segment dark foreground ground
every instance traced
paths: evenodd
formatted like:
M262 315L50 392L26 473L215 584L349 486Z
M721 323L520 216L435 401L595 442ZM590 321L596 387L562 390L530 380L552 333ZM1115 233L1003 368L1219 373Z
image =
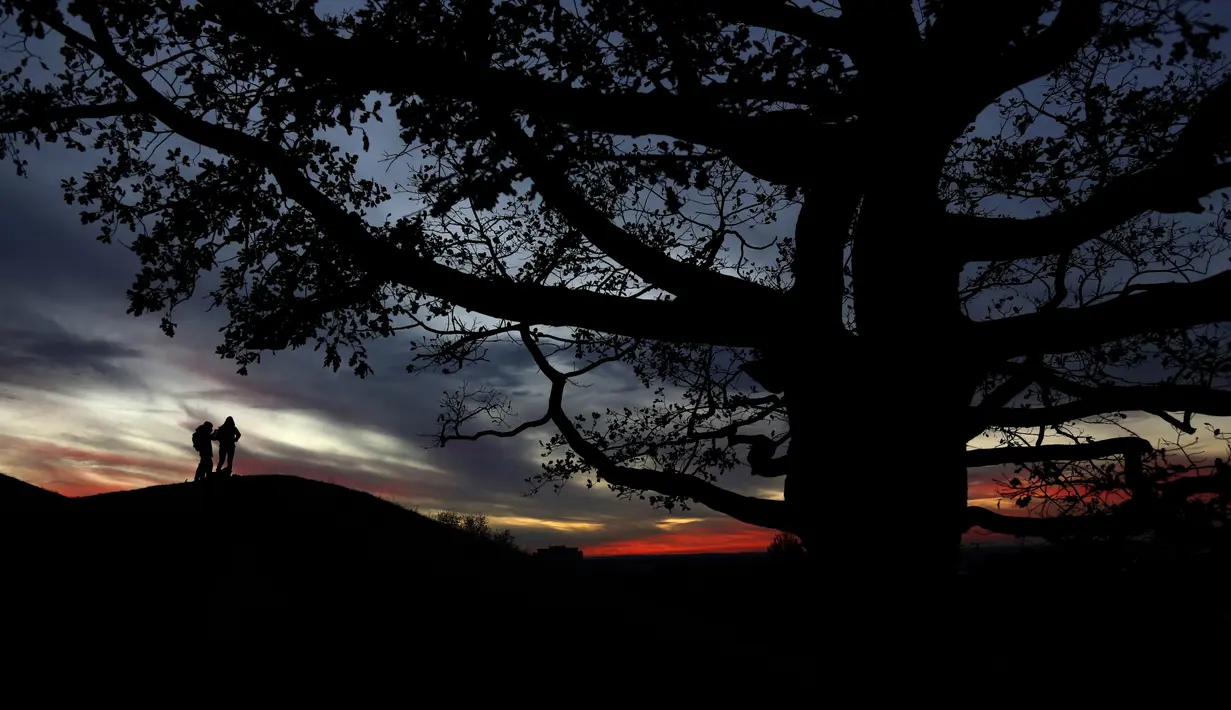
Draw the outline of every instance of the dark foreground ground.
M74 499L0 480L0 573L5 639L12 648L99 649L142 655L192 644L269 660L297 654L357 663L377 662L450 673L479 659L532 673L627 673L668 683L680 675L736 684L760 677L787 686L814 684L822 674L863 672L901 662L921 668L959 638L969 656L971 639L1013 643L1018 651L1074 633L1089 647L1191 646L1227 636L1226 576L1167 574L1131 578L1054 570L968 575L940 588L890 576L873 586L824 567L783 567L762 555L589 560L574 568L543 565L366 494L291 476L233 478L218 485L180 484ZM929 629L926 639L911 629Z
M803 642L817 616L782 625L763 597L805 584L804 572L773 566L762 556L676 561L593 560L573 569L545 564L480 540L375 497L333 485L285 476L234 477L217 485L179 484L70 500L11 480L0 495L4 629L33 643L76 646L122 639L122 647L147 650L172 647L190 639L268 658L297 653L354 660L362 655L411 658L419 666L455 667L458 655L503 658L512 665L541 657L548 666L635 655L641 662L696 655L695 662L742 663L772 659L775 672L803 677L815 661Z

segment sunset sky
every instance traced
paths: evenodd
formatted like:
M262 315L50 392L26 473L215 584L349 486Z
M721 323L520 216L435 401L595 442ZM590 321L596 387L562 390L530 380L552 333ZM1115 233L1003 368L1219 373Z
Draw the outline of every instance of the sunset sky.
M410 357L406 338L372 342L369 348L376 375L363 380L323 368L320 354L307 349L268 357L245 378L213 353L226 314L205 312L203 303L191 304L179 315L180 332L172 340L159 332L157 316L126 316L125 292L139 266L122 246L96 243L96 229L79 224L76 207L64 205L58 181L94 167L98 156L51 146L23 153L30 162L30 177L18 178L8 163L0 172L0 301L7 306L0 331L0 472L73 496L189 480L197 463L190 442L191 430L206 418L218 424L231 415L243 433L233 470L244 475L282 473L329 481L367 491L423 511L446 509L486 514L494 527L510 527L525 547L568 543L594 554L742 551L763 550L774 532L738 523L701 506L669 516L642 501L620 501L604 487L587 490L582 480L556 496L549 490L527 498L525 479L540 469L540 441L555 431L547 427L518 438L452 443L445 449L427 449L442 392L458 385L456 377L404 373ZM471 385L486 383L515 394L515 411L535 417L545 410L545 382L523 349L510 345L491 348L488 365L464 373ZM622 406L645 392L627 371L604 367L586 388L569 392L568 408L575 412ZM724 479L724 486L749 494L780 498L781 481L754 479L739 470ZM995 508L988 470L971 471L970 500ZM1149 439L1175 438L1170 427L1145 415L1127 423ZM395 141L396 122L386 120L372 142ZM867 497L902 506L870 487ZM788 231L794 219L785 219L777 228ZM12 57L0 57L0 66L9 67Z
M371 344L376 376L363 379L322 368L320 355L310 350L279 353L241 377L213 352L224 316L198 305L184 310L180 332L171 340L158 331L157 319L126 316L125 293L138 266L134 257L118 245L100 245L60 198L58 179L90 167L91 156L69 153L54 145L32 157L30 178L16 178L11 169L0 172L0 197L7 224L0 239L0 300L9 306L0 327L0 420L7 423L0 437L0 472L73 496L187 480L196 466L190 443L191 429L207 418L217 424L232 415L244 434L236 457L236 474L284 473L337 482L428 511L445 508L488 515L494 525L511 528L525 545L569 544L611 553L764 549L773 532L740 524L700 507L670 516L643 503L617 500L606 488L587 490L581 482L556 495L548 491L527 498L525 478L540 469L540 441L550 430L514 439L456 442L443 449L427 449L442 392L457 385L457 379L435 375L407 375L408 340L394 339ZM466 374L472 384L484 382L516 394L516 411L538 413L544 406L543 378L519 346L496 347L489 352L490 365ZM628 374L604 368L590 380L595 386L570 393L570 408L588 411L591 404L624 403L641 388ZM761 490L750 477L727 482L749 493Z

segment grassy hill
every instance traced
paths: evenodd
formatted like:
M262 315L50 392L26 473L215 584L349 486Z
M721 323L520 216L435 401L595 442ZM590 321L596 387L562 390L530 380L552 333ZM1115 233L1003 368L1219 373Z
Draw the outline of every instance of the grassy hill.
M125 638L195 637L273 653L299 647L372 648L430 640L431 653L487 647L565 647L576 644L697 646L709 652L724 648L731 657L771 657L781 645L760 607L746 604L751 592L773 583L773 575L761 569L755 577L736 574L707 590L703 579L685 580L612 564L585 574L543 568L533 559L373 496L336 485L287 476L233 477L216 485L185 483L69 499L23 484L4 484L37 504L23 505L13 495L0 522L6 580L16 580L8 629L24 626L31 636L50 636L52 626L68 637Z

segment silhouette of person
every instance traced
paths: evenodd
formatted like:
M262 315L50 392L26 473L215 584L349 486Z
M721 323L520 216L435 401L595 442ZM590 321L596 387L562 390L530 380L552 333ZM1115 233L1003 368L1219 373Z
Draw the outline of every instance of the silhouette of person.
M194 432L192 438L193 448L198 451L200 458L194 479L194 483L206 480L213 467L213 450L211 442L213 427L211 422L205 420Z
M236 442L240 439L241 433L236 427L232 417L228 416L223 423L213 434L213 439L219 442L219 458L216 472L221 473L224 469L230 472L233 462Z

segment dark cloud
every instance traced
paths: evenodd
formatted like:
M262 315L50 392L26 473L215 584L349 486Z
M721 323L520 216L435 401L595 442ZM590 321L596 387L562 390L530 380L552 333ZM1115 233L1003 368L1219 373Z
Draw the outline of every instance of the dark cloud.
M143 355L141 351L115 341L76 335L50 319L32 313L15 310L10 312L12 320L0 325L0 383L49 390L64 391L80 384L82 380L103 383L121 389L141 388L145 385L130 367Z
M63 203L58 185L60 179L78 174L92 165L93 155L87 163L83 157L69 154L55 146L48 146L37 155L30 155L31 175L20 179L10 170L0 170L0 202L4 210L3 236L0 240L0 294L6 302L67 303L108 307L124 303L125 291L140 267L137 258L120 243L102 244L96 240L97 231L93 227L80 225L76 209Z

